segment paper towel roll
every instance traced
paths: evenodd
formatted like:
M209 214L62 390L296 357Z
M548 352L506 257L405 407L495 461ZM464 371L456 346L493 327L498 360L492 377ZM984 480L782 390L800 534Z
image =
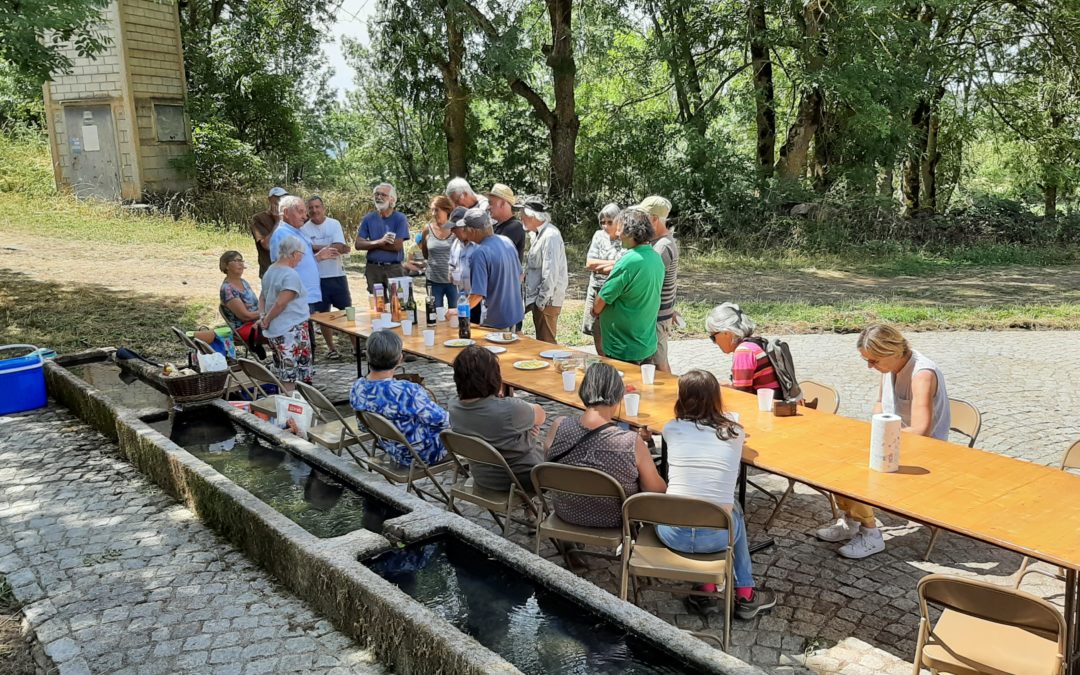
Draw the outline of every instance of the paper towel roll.
M900 448L901 420L899 416L892 414L882 413L873 415L872 422L870 444L870 457L869 464L871 469L880 472L894 472L899 469L900 461Z

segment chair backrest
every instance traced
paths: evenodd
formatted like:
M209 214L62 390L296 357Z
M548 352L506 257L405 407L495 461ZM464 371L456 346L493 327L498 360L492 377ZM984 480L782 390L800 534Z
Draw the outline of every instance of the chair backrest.
M981 414L977 408L969 402L959 399L949 398L950 408L951 430L959 433L969 438L968 447L974 447L981 428Z
M440 431L440 436L448 450L455 455L464 458L470 462L500 467L512 476L512 471L501 453L482 438L464 434L450 430Z
M207 343L199 338L196 337L191 339L197 350L198 351L203 354L214 354L215 350Z
M281 381L261 363L247 358L238 358L236 361L240 368L240 372L250 380L252 386L249 388L241 382L241 386L243 386L252 400L259 398L268 396L262 389L261 384L272 384L276 386L279 393L285 393L285 388Z
M729 530L729 540L733 535L729 515L721 506L702 499L658 493L638 493L628 498L623 504L623 520L624 536L629 536L632 523L638 522L669 525L680 527L699 527Z
M296 386L305 400L309 402L314 408L314 411L319 419L324 422L337 421L344 421L340 413L333 404L323 393L313 386L297 380Z
M928 604L949 609L987 621L1025 629L1050 639L1056 639L1060 647L1064 647L1066 632L1064 617L1058 609L1047 601L1022 591L977 580L942 574L931 574L920 579L917 587L923 619L930 620Z
M799 381L799 385L805 400L808 405L817 403L811 406L820 411L835 414L838 412L840 404L840 396L838 391L832 386L812 380Z
M182 330L175 326L170 326L171 329L185 347L193 351L198 351L198 348L191 338Z
M381 415L370 411L357 411L357 415L362 425L374 435L377 440L397 443L408 448L415 458L417 457L415 451L402 432L390 421Z
M1062 470L1080 469L1080 440L1078 440L1068 449L1063 457L1061 466Z
M615 478L604 472L596 469L549 462L545 462L532 467L531 476L534 487L538 492L551 491L582 496L619 499L620 505L626 498L624 489Z

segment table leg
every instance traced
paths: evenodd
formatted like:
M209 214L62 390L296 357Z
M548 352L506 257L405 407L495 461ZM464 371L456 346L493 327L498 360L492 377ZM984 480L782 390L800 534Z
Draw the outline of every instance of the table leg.
M352 340L354 348L354 353L356 364L357 379L363 378L362 371L362 352L360 346L360 339L354 336Z
M1066 568L1065 595L1065 608L1064 615L1066 622L1065 669L1066 675L1080 675L1080 625L1080 586L1078 586L1078 570Z
M746 502L747 467L745 463L740 463L740 470L738 480L738 497L739 503L745 514Z

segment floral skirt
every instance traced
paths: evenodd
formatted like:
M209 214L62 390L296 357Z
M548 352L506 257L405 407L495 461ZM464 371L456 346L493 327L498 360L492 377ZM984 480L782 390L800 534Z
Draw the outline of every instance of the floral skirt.
M278 377L284 382L294 382L299 380L311 385L313 375L312 348L308 325L306 321L289 328L282 336L266 338L273 348L274 363L278 373Z

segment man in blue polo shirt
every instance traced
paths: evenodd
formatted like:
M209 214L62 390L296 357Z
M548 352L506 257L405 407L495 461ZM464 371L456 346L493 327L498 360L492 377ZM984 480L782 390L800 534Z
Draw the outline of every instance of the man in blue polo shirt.
M463 220L466 237L477 245L469 261L471 280L469 304L475 308L482 300L484 307L481 323L486 326L503 329L511 329L524 319L524 310L521 291L522 268L514 244L506 237L494 234L494 223L488 212L477 209L468 209Z
M397 199L396 190L392 184L383 183L375 187L373 198L376 210L366 215L361 222L354 244L357 250L366 252L365 274L368 292L373 293L374 284L380 283L387 287L389 278L404 276L401 262L404 258L403 249L409 238L408 222L405 216L394 209Z
M304 256L296 269L307 292L307 301L311 312L318 311L318 307L310 307L321 302L322 298L318 262L338 257L339 251L331 247L323 248L316 254L313 249L310 239L301 229L307 219L307 206L300 197L290 195L281 198L279 207L282 220L271 236L269 250L272 262L276 262L278 257L278 246L285 237L293 234L305 244Z

